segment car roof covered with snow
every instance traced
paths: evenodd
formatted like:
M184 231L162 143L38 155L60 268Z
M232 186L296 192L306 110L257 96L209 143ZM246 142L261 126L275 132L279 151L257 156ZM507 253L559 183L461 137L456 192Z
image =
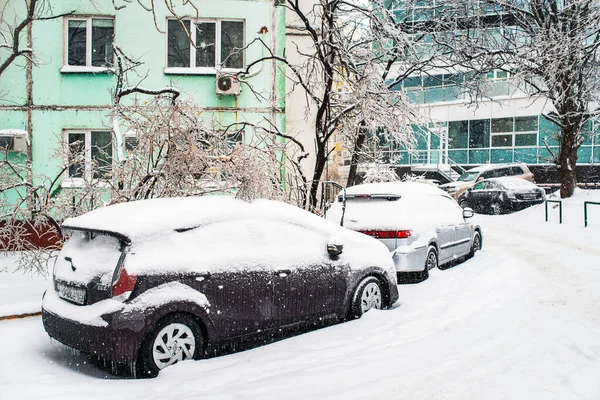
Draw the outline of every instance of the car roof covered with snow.
M251 203L228 196L203 196L201 197L164 198L137 201L115 204L97 209L77 217L66 219L63 224L63 228L70 228L101 231L116 233L132 240L177 230L181 231L216 222L248 218L282 219L309 227L322 226L323 219L291 205L279 202L266 200L257 200Z
M539 187L538 186L526 180L521 178L511 177L499 177L495 178L491 178L487 179L487 180L499 183L503 186L508 189L522 190L526 190Z

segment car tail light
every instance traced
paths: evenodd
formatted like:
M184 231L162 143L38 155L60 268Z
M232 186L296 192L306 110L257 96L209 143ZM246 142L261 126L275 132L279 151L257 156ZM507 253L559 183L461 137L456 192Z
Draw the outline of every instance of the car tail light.
M389 231L375 230L364 230L359 232L372 237L380 239L392 239L399 238L403 239L411 236L411 232L408 230Z
M119 300L126 300L130 294L133 290L137 279L137 275L129 275L124 267L122 267L119 273L118 279L116 281L113 285L112 294L113 298L118 297Z

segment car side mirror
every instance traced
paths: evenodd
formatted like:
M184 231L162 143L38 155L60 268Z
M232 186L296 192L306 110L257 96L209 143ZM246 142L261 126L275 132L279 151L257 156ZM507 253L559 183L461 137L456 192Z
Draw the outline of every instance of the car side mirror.
M327 245L327 250L329 257L333 260L339 259L339 255L341 255L343 251L343 245L337 243L331 242L330 241Z
M472 209L468 207L463 209L463 218L467 219L473 217L474 215L474 213Z

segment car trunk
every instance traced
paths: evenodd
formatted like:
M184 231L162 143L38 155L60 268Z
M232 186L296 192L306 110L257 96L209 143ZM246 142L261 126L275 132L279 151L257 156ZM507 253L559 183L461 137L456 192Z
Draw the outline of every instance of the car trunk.
M405 208L400 204L404 202L399 195L391 194L357 194L346 196L346 206L344 212L344 227L357 231L377 239L383 243L391 252L399 246L409 245L413 240L408 230L404 228L410 224L406 224ZM337 223L341 218L341 203L339 198L336 207L331 210L331 215L326 218Z
M60 297L72 303L80 305L88 305L112 297L112 290L124 261L128 240L119 234L113 233L63 227L63 234L65 238L65 243L57 258L53 273L54 287Z

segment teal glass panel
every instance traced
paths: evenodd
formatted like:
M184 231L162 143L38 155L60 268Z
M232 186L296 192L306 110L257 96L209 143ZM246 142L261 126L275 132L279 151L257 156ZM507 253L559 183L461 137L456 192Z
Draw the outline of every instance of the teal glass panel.
M406 78L403 80L403 84L405 88L417 87L421 87L422 85L420 76L416 77L410 77Z
M450 121L449 124L448 134L449 140L449 148L453 149L462 148L468 148L468 121Z
M593 149L593 159L592 157L593 163L600 163L600 146L594 146Z
M529 164L534 164L538 163L537 148L534 147L530 148L520 148L514 150L514 162L521 162Z
M424 91L425 97L424 99L426 103L428 103L441 102L445 100L444 97L444 88L440 87L436 87L438 88L430 88Z
M583 144L586 145L591 145L592 143L592 138L593 134L592 127L592 121L590 120L585 123L583 128L582 131Z
M454 101L459 100L464 98L464 94L461 91L460 87L456 86L447 86L443 88L444 95L443 93L444 102L445 101Z
M491 122L491 131L492 133L496 133L513 132L513 122L514 122L512 117L508 118L502 118L492 119Z
M538 131L538 116L528 116L526 117L515 117L515 132L519 132Z
M492 147L512 147L512 134L508 134L510 135L496 135L492 136Z
M541 163L552 163L553 161L552 155L550 153L545 147L540 147L539 150L539 155L538 162ZM550 147L550 148L555 155L558 155L559 148L557 147Z
M440 139L438 135L436 133L432 132L431 134L430 132L430 148L433 149L439 149L440 143Z
M510 90L511 90L509 82L505 81L491 81L493 82L489 82L489 85L487 95L490 97L507 96L510 94Z
M556 125L542 116L540 118L539 135L539 139L538 146L544 146L544 139L546 140L549 146L555 146L560 145L556 139L556 135L560 134L560 128Z
M399 151L399 156L397 160L397 163L401 165L409 165L410 163L410 157L408 152L406 151L401 151L400 153Z
M423 97L423 92L420 90L416 90L414 91L407 91L406 94L407 98L411 103L415 103L419 104L424 103Z
M469 148L485 148L489 147L490 129L490 119L482 119L480 120L473 120L469 121Z
M516 134L515 137L515 147L531 146L535 146L537 141L537 134Z
M442 86L443 80L443 75L431 75L427 76L423 76L423 87L431 87Z
M511 149L494 149L496 150L491 150L491 162L494 163L509 163L513 161L513 150Z
M485 150L470 150L469 153L469 163L472 164L485 164L489 162L490 154L489 148Z
M466 150L449 150L448 153L449 158L456 163L461 164L467 164L468 162L468 151Z
M592 146L581 146L578 150L577 155L578 153L578 157L577 164L585 164L592 163L593 158L592 155Z

